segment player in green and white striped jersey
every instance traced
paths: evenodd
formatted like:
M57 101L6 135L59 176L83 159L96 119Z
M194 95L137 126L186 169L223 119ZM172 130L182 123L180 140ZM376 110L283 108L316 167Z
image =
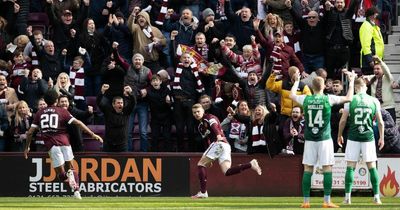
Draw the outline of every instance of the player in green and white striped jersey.
M323 166L324 181L324 199L323 208L336 208L340 207L331 202L330 196L332 189L332 166L335 162L334 157L334 151L333 141L331 135L330 119L331 115L331 106L337 104L349 102L353 96L353 89L355 74L347 71L346 74L349 81L349 90L346 96L324 95L325 84L324 79L320 77L313 78L313 90L314 94L310 96L302 95L295 95L299 84L300 75L297 75L296 81L293 85L291 91L290 98L303 106L305 117L305 142L303 158L304 171L302 183L302 186L304 201L301 208L310 208L310 198L311 178L314 166L318 163Z
M377 98L370 96L366 94L367 88L365 81L361 77L355 81L355 94L351 102L344 105L344 110L339 124L338 137L337 141L340 146L342 145L344 141L342 136L344 128L349 118L349 124L348 137L345 158L347 162L347 166L345 178L345 199L343 203L347 204L351 204L351 191L354 178L354 171L361 152L363 161L366 162L370 173L372 187L374 194L374 204L382 204L380 200L378 188L379 180L378 173L376 169L376 161L377 159L373 128L373 119L375 116L378 122L379 136L378 146L380 151L384 146L384 124L380 110L380 103Z

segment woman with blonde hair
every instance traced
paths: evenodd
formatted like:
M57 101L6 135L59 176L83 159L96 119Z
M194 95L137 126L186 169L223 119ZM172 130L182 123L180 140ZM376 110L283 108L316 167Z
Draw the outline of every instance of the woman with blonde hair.
M263 21L262 30L264 33L263 35L266 37L271 38L272 41L274 38L274 33L277 32L283 32L284 22L279 15L271 13L268 13L268 14L264 20Z
M68 98L71 104L72 101L73 103L74 94L75 90L73 86L71 84L69 76L67 73L66 73L63 72L58 75L56 83L53 88L54 88L59 95L66 95Z
M24 151L25 146L26 142L26 137L27 139L26 133L29 129L33 119L32 114L28 105L25 101L22 100L17 103L15 111L13 116L11 116L10 132L11 136L10 140L10 151L16 152L20 152Z
M276 109L270 109L271 113L264 105L257 105L251 115L247 116L242 115L234 112L232 108L228 107L228 112L236 119L240 122L246 124L248 134L247 149L247 154L260 153L267 153L271 156L276 153L277 150L274 145L277 138L278 133L275 126L277 121L277 116ZM270 108L274 105L270 104ZM274 127L275 129L270 129Z

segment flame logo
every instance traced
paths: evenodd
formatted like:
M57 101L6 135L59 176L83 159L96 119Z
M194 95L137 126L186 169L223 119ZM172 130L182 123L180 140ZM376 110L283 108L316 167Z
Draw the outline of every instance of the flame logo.
M392 172L389 166L388 167L387 175L384 175L384 176L380 183L380 191L383 196L388 197L395 197L399 192L399 184L396 179L395 175L395 171Z

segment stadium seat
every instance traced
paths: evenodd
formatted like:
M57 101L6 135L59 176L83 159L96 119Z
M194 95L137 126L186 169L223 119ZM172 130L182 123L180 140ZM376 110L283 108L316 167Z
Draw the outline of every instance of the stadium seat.
M98 141L94 139L90 136L88 134L84 133L83 135L83 139L84 151L101 151L102 149L103 144ZM105 126L103 125L87 125L94 133L104 138L105 132Z
M104 117L102 113L100 111L97 105L96 100L96 96L86 96L85 98L88 106L92 106L93 108L93 113L94 117L92 123L93 121L93 125L104 125Z
M49 21L48 17L46 13L29 13L28 19L27 22L28 25L32 26L32 30L38 30L42 31L44 38L49 38L48 35Z

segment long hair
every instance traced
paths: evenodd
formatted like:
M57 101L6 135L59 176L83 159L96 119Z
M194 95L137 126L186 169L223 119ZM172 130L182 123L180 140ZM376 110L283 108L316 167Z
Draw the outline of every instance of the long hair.
M4 31L8 23L6 19L0 16L0 21L1 23L0 26L1 24L0 31Z
M284 23L280 16L279 15L270 13L271 14L268 14L264 20L264 36L267 37L273 37L274 32L279 31L279 32L283 32ZM276 27L272 27L270 24L269 19L271 18L276 18Z
M252 113L252 119L254 123L256 121L255 117L256 113L255 109L259 108L263 110L263 113L260 119L256 119L259 121L257 122L263 122L266 116L269 112L265 105L257 105Z
M21 107L25 106L27 108L28 112L27 111L27 116L31 116L33 114L31 114L28 104L24 101L22 100L18 102L15 109L14 113L15 117L15 126L21 125L21 124L24 119L24 114L20 113L18 109Z
M243 115L240 113L239 112L239 108L241 104L246 103L248 105L248 102L245 100L240 100L237 105L235 112L235 113ZM249 107L248 107L247 114L244 116L251 116L252 113Z
M57 78L56 85L55 83L54 89L56 90L59 95L61 95L60 89L61 87L60 79L62 76L66 76L67 78L67 80L66 85L64 89L68 91L71 85L69 75L64 72L63 72L59 74Z

